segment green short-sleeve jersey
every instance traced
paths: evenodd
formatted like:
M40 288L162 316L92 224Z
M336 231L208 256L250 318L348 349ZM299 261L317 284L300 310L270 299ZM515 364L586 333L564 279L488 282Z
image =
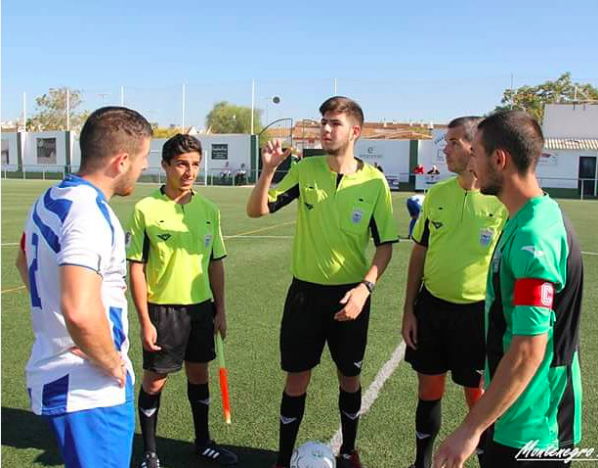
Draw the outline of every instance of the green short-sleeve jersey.
M507 218L507 212L504 206L496 197L483 195L478 190L465 190L460 185L456 176L438 183L431 188L425 198L420 216L414 228L412 239L419 244L427 247L423 276L423 283L430 293L436 297L452 303L463 304L484 301L486 294L486 277L491 256L503 226Z
M136 204L127 227L127 257L129 261L146 263L145 271L147 282L148 302L157 304L186 305L199 303L212 298L208 274L209 261L225 258L226 252L220 226L220 215L216 205L194 192L189 202L185 204L179 204L170 199L161 188Z
M533 441L538 441L538 448L566 445L579 442L581 435L581 382L578 356L582 282L583 275L581 255L577 241L568 221L563 215L558 205L548 196L533 198L508 221L494 253L488 278L486 306L486 334L487 338L486 385L490 384L496 369L515 335L530 335L547 334L548 339L545 357L533 378L518 399L496 422L494 428L494 441L518 449Z
M362 162L360 169L352 174L340 175L330 170L326 156L304 158L297 164L291 165L289 172L277 186L269 191L269 208L272 213L298 198L298 215L293 248L292 273L297 279L318 284L335 285L355 283L362 280L369 267L366 257L366 249L371 236L376 245L398 242L397 226L393 218L391 193L382 173L368 164Z

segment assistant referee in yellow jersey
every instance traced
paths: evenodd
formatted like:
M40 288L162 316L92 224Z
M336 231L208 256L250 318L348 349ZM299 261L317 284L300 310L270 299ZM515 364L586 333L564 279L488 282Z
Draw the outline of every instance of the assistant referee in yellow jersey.
M192 189L199 171L203 151L199 140L189 135L177 134L164 144L162 152L162 167L166 174L166 184L152 194L137 203L128 225L127 242L127 258L130 263L130 274L132 294L140 321L142 336L144 373L139 398L139 417L144 443L144 458L139 468L156 468L161 466L157 456L156 429L161 392L169 374L179 371L184 366L188 381L187 392L194 420L196 452L200 458L223 465L235 464L238 456L211 441L208 427L209 393L208 363L215 358L214 331L225 334L226 327L223 260L226 254L220 227L220 212L214 204Z
M405 296L402 333L407 345L405 360L418 372L418 404L416 412L416 461L410 468L429 468L432 461L433 444L440 427L441 415L441 400L444 393L446 372L450 371L453 381L464 388L467 405L471 408L481 396L485 354L484 335L484 300L486 296L486 278L491 256L507 216L506 209L496 197L481 194L470 166L473 138L480 118L475 117L462 117L449 122L444 152L448 169L457 175L438 183L430 189L424 201L422 211L412 234L414 244L410 261Z
M366 347L371 294L377 281L387 267L392 255L392 243L398 241L396 224L392 216L392 205L390 191L383 174L375 168L354 157L354 144L360 135L364 119L362 110L357 103L345 97L333 97L322 103L320 135L322 147L328 154L324 157L309 157L294 165L276 188L270 189L275 170L290 153L290 149L283 151L279 143L268 143L262 152L263 172L248 201L247 211L249 216L258 217L274 212L297 199L297 219L291 270L294 277L287 296L282 320L280 342L282 369L288 373L281 405L279 451L276 467L288 468L304 409L312 369L317 366L326 342L337 368L340 387L339 404L343 441L337 463L338 468L361 468L355 445L361 402L360 374ZM376 250L372 261L368 262L365 254L370 238L374 240Z

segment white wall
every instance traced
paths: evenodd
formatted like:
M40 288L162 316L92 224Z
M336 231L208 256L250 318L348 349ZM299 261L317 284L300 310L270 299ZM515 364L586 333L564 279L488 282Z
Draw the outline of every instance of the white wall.
M215 174L219 174L224 167L226 162L228 161L230 169L233 173L240 168L243 162L246 166L246 170L250 171L250 156L251 152L250 143L250 136L242 134L238 135L194 135L200 140L204 152L204 156L207 156L207 165L209 173ZM152 174L156 174L161 172L161 168L162 148L167 139L152 139L150 149L150 154L148 160L148 169L145 173ZM212 144L228 144L228 160L213 160L211 159L212 153ZM71 158L73 166L79 166L80 162L80 152L78 135L72 135L73 146L71 154ZM205 160L202 161L201 172L205 171Z
M1 133L1 140L7 144L8 144L8 150L9 154L8 158L9 158L7 167L15 167L19 164L18 157L18 147L17 132L10 132L8 133Z
M543 131L545 138L598 138L598 104L553 104L545 106L543 126Z
M426 173L435 164L440 173L438 178L441 179L454 175L448 170L443 150L447 144L444 139L447 132L445 129L434 129L432 132L432 140L423 140L419 141L418 159L418 163L423 165Z
M369 140L358 140L355 146L355 156L372 165L376 163L381 166L386 176L398 176L400 182L408 182L410 170L409 166L410 144L410 140Z
M241 164L245 164L247 172L251 168L250 159L251 152L250 141L250 135L241 134L237 135L222 134L224 135L194 135L200 140L205 158L202 162L201 170L202 174L205 170L207 158L207 169L210 174L218 174L225 169L225 165L228 161L228 169L233 173L239 169ZM161 169L162 147L168 139L153 139L151 144L150 153L148 164L149 168L147 173L158 173ZM228 160L212 160L212 144L228 144Z
M539 161L536 172L542 187L553 188L569 188L578 189L579 161L580 156L598 156L598 151L562 150L548 150L544 149L543 155L550 155L542 157Z
M56 138L56 159L55 166L66 166L66 133L61 131L53 131L49 132L22 133L23 145L23 164L27 166L27 170L36 170L36 168L31 166L38 166L37 148L39 139L52 138ZM39 166L39 170L41 171L43 167Z

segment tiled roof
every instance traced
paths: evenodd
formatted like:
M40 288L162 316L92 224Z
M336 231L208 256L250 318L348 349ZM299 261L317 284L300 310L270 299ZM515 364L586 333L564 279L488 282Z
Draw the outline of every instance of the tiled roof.
M544 148L550 150L593 150L598 151L598 139L586 139L564 138L546 138Z

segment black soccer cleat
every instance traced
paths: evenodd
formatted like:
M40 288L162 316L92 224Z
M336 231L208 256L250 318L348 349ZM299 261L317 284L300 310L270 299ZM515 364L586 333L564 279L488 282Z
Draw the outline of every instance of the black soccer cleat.
M196 445L196 455L204 459L222 466L228 466L238 464L238 456L232 452L220 446L213 440L203 445Z
M144 460L140 463L139 468L160 468L160 462L155 452L146 452L144 456Z

